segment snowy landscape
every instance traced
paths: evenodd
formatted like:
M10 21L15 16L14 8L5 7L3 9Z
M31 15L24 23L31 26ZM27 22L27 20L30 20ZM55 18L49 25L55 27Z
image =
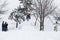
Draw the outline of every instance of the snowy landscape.
M0 0L0 40L60 40L60 20L59 16L60 18L59 11L60 13L60 8L59 3L60 5L60 0L56 0L52 2L52 0L51 1L51 2L48 0L43 1L45 0L43 0L41 3L41 5L38 3L42 0L38 1L40 0L32 0L32 3L34 4L28 4L28 6L25 2L26 0L25 1L23 0L24 1L20 0ZM8 23L7 29L9 30L6 31L2 31L2 23L3 21ZM48 3L47 5L46 3L44 8L44 4L45 2L56 3L51 5L48 6ZM47 9L44 9L42 12L41 9L40 8L42 4L42 7L43 5L42 9L45 8L47 6ZM31 18L29 19L26 18L26 17L29 13ZM42 13L44 13L44 16L44 17L40 15L43 15ZM30 1L28 0L26 1L29 3L31 0ZM44 21L43 19L41 20L42 19L40 18L44 18ZM44 23L41 24L41 21ZM55 30L54 27L57 27ZM45 10L47 12L44 12ZM50 6L51 8L48 7ZM23 8L26 7L28 8ZM53 7L51 6L53 5ZM45 16L46 14L46 18ZM58 7L55 7L56 6ZM27 14L24 14L25 13ZM43 24L43 27L42 25Z

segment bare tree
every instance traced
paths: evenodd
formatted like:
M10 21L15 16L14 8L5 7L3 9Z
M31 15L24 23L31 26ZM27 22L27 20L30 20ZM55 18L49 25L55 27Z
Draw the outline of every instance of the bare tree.
M53 6L53 1L55 0L35 0L35 4L34 2L36 8L35 12L36 10L36 18L35 25L36 23L39 19L40 25L40 30L43 31L44 29L44 20L46 16L53 13L57 7L54 5Z

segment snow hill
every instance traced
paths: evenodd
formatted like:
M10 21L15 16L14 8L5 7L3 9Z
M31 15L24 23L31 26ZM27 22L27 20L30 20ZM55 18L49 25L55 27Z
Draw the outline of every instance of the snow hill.
M5 32L0 32L0 40L60 40L60 32L48 32L36 31L24 31L19 30L15 31L11 31Z

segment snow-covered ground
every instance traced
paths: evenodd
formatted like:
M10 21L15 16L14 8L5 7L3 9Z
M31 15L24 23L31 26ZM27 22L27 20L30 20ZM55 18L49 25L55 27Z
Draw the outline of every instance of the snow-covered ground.
M4 32L0 32L0 40L60 40L60 32L42 32L36 31L38 32L34 31L22 31L18 30L16 31L12 31Z

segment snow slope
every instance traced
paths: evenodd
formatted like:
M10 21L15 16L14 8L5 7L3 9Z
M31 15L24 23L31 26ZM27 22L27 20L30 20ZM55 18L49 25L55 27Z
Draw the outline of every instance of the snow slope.
M0 32L0 40L60 40L60 32L42 32L36 31L38 32L34 31L22 31L18 30L16 31L12 31L4 32Z

